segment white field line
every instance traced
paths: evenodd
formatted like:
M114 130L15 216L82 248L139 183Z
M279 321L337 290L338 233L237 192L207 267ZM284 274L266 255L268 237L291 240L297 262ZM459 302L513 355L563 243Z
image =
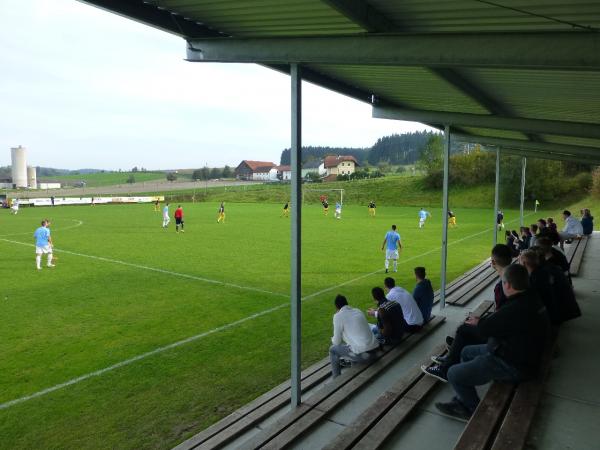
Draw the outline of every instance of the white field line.
M10 407L45 395L114 370L163 352L195 341L218 332L229 329L241 324L266 315L289 306L287 302L262 311L261 311L238 320L190 337L136 356L96 371L83 375L23 397L22 397L0 404L0 409L6 409ZM337 285L316 292L302 298L302 301L308 300L327 292L331 291L381 272L384 269L382 269L369 273ZM188 276L171 272L123 262L106 258L92 257L92 258L144 269L153 270L171 275L178 275L188 278L205 280L198 277ZM441 249L441 245L440 247L401 261L399 264L405 263L415 259L435 252ZM449 246L463 241L490 231L490 228L480 232L470 235L448 244ZM2 241L29 246L33 245L5 239L0 239ZM71 254L86 257L91 256L70 252L66 252ZM217 282L219 284L225 283Z
M70 219L68 219L78 223L73 225L65 227L52 227L52 231L62 231L71 229L76 228L83 225L84 222L82 220ZM28 232L9 234L0 235L0 237L8 237L15 236L28 235L33 236L33 232L28 231Z

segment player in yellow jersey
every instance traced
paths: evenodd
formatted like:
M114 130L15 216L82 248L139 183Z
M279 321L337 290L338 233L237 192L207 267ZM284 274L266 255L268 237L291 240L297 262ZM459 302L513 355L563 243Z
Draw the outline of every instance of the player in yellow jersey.
M289 217L289 202L286 202L284 206L283 205L283 210L281 216L279 217Z
M374 201L370 201L370 202L368 205L368 210L369 216L374 217L375 217L376 213L376 205Z
M448 225L451 227L455 227L457 226L456 221L456 217L454 213L450 210L448 210Z
M327 216L329 211L329 205L327 201L327 199L326 199L322 201L323 211L325 216Z
M221 202L218 212L217 224L218 223L223 222L224 224L225 220L225 213L224 204L225 203Z

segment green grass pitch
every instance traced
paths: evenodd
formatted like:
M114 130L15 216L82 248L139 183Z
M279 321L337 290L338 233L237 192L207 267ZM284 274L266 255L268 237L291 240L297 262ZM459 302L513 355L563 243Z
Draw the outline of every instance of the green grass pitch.
M79 206L50 208L22 208L17 217L0 210L0 241L3 280L0 292L0 448L121 448L169 448L289 377L289 219L280 217L282 204L227 204L226 224L216 224L217 203L184 204L186 234L176 234L173 221L168 229L161 228L161 212L154 212L152 205ZM418 208L378 207L376 219L368 217L366 207L345 206L342 220L323 216L320 205L303 206L303 360L305 366L326 356L330 341L334 295L344 293L351 304L365 309L371 305L370 288L384 283L382 239L392 223L397 224L404 246L396 282L412 291L414 284L412 268L423 264L437 289L439 282L441 229L441 211L435 208L424 229L418 229ZM449 280L486 258L491 248L493 211L476 209L456 209L458 227L449 231ZM35 270L32 233L43 217L52 219L52 233L58 258L54 269ZM194 340L104 372L96 372L195 335ZM84 380L15 404L7 403L95 372ZM506 221L516 226L516 211L506 211Z

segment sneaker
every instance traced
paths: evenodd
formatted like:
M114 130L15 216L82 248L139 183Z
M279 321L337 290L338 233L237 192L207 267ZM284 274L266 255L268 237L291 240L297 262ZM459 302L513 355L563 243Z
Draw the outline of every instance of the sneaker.
M387 269L385 269L385 273L388 273L390 271Z
M350 360L344 359L340 359L340 366L343 368L347 368L352 366L352 362Z
M421 369L424 373L433 377L441 381L446 383L448 381L446 371L439 365L431 366L423 365L422 364Z
M47 267L52 268L56 266L53 264L48 264Z
M40 267L36 267L37 270L42 270L42 268Z
M468 422L472 414L466 407L456 400L446 403L437 402L435 405L438 410L442 415L464 422Z
M442 356L441 356L433 355L435 356L431 356L431 361L432 361L437 364L442 364L446 361L446 357Z
M445 341L447 350L450 351L450 349L454 341L454 338L450 336L447 336Z

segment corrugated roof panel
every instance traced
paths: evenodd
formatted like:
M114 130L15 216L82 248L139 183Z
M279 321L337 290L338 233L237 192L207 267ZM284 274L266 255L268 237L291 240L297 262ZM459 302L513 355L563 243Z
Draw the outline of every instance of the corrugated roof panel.
M364 32L364 29L346 17L319 0L289 0L285 1L269 0L211 0L161 0L161 6L193 20L198 21L210 27L237 37L302 36L347 34Z
M477 114L489 114L486 110L470 98L457 91L454 87L425 68L416 67L360 66L312 65L311 68L326 75L341 80L347 84L359 87L387 100L413 108L429 110L454 111L459 111Z
M552 135L543 135L542 138L546 141L552 143L571 145L597 148L600 153L600 139L581 138L575 137L562 136Z
M519 132L507 130L492 129L467 127L461 127L461 129L467 132L476 136L492 137L497 138L509 139L516 140L526 140L525 136ZM476 139L473 140L476 142Z
M463 72L481 88L489 93L501 102L507 104L519 117L592 123L600 123L600 73L592 72L495 69L464 69Z
M404 0L400 2L392 0L369 0L369 4L392 20L402 31L417 32L458 32L509 31L529 31L572 30L574 24L584 27L600 28L600 3L596 0L535 0L509 0L495 1L496 5L474 0Z

